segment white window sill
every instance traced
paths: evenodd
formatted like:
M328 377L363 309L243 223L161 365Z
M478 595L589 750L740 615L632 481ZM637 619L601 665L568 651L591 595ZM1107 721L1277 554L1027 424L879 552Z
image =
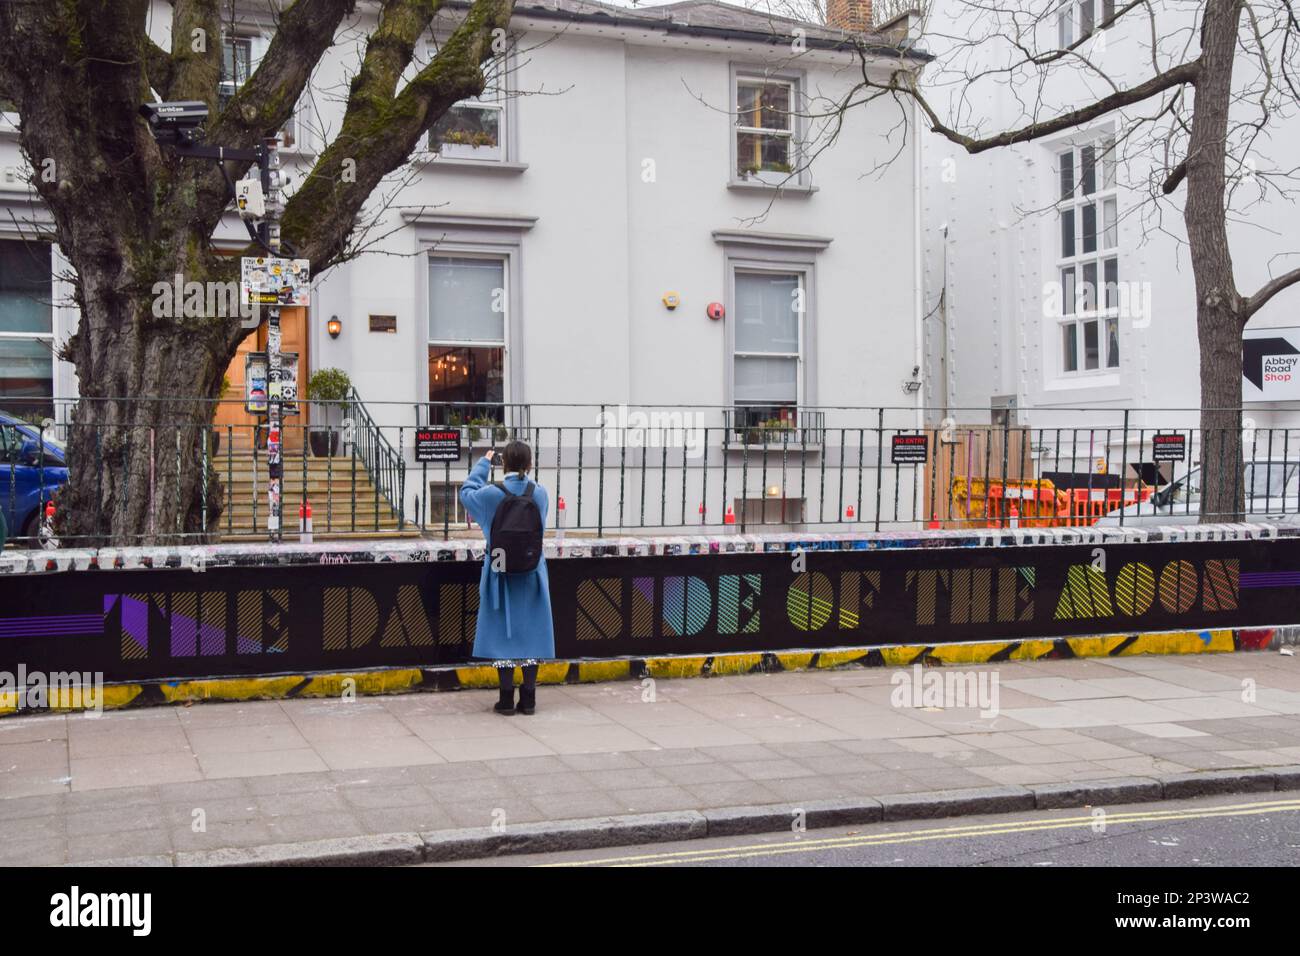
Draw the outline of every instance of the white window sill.
M1118 369L1101 373L1095 372L1080 374L1063 375L1046 384L1046 390L1053 391L1077 390L1120 386L1122 382Z
M788 195L798 198L807 198L820 189L816 186L801 184L793 181L783 184L772 184L759 181L733 180L727 183L728 190L740 192L751 192L763 194L774 194L778 196Z
M443 157L436 153L427 153L413 158L412 162L424 168L446 168L464 172L478 172L505 175L519 175L529 167L527 163L503 160L480 160L456 157Z

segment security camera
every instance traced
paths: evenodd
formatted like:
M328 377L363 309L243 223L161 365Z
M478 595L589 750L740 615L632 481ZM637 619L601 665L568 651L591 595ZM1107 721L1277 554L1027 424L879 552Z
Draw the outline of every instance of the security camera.
M201 128L208 118L209 114L207 105L201 101L152 102L141 105L139 112L148 122L157 142L166 145L190 145L201 139Z

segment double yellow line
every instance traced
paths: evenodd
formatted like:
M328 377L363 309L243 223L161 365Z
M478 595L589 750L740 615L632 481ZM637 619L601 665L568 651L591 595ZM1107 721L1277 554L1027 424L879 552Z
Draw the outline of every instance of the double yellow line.
M1092 814L1039 821L1025 820L957 826L937 827L908 831L849 835L841 837L817 839L798 838L783 842L616 857L547 864L542 866L653 866L741 859L756 857L815 852L856 847L881 846L1066 829L1166 821L1182 821L1255 815L1278 812L1300 811L1300 799L1292 799L1210 807L1202 809L1138 811L1125 813L1109 812L1096 816Z

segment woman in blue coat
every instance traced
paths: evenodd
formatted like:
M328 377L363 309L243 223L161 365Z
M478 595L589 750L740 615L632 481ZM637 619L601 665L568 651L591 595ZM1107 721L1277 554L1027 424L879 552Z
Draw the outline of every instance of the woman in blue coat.
M496 511L506 496L501 487L486 482L496 451L490 451L476 463L460 491L460 499L468 514L482 528L487 544L480 581L478 615L473 651L474 658L491 660L498 671L500 698L493 710L506 715L515 713L513 677L515 666L523 667L523 677L518 710L526 715L534 713L538 661L554 658L554 633L545 558L540 556L535 570L509 574L495 569L490 531ZM548 496L544 488L526 478L532 464L532 451L525 442L510 441L500 459L505 472L501 484L513 494L524 494L531 484L544 529L548 511Z

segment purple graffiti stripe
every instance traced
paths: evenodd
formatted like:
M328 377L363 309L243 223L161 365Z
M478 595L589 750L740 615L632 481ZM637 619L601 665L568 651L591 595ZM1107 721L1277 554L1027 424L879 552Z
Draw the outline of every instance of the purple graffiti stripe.
M223 654L225 650L225 633L223 629L206 623L202 623L190 616L173 612L169 615L171 624L171 653L173 657L208 656Z
M1245 588L1290 587L1300 586L1300 572L1257 572L1241 573L1240 578L1240 587Z
M103 615L94 613L82 614L0 618L0 637L94 635L103 633Z

